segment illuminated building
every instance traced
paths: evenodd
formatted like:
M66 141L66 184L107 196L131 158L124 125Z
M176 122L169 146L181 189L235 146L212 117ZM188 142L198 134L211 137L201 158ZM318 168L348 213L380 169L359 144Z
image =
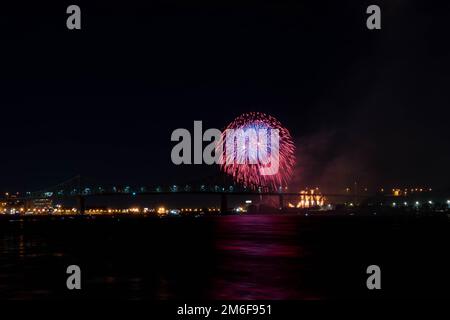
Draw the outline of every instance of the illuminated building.
M295 205L294 205L290 203L288 205L289 207L304 208L321 207L325 204L325 199L320 192L318 188L315 189L303 190L300 193L300 198L297 204Z
M47 209L52 208L53 204L53 200L48 198L41 198L37 199L33 199L31 202L32 207L38 209Z

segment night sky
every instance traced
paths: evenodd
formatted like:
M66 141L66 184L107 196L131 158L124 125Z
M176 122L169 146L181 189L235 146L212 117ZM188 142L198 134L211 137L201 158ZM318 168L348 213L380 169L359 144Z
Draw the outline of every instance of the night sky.
M104 1L77 1L48 4L39 2L2 5L0 12L1 58L0 81L0 128L2 135L0 158L0 191L31 191L60 182L78 174L106 183L139 185L172 184L214 175L218 172L217 167L199 166L175 166L170 161L171 132L178 127L193 130L193 120L203 120L204 127L223 128L243 112L260 111L276 117L292 132L297 148L297 168L291 184L294 189L307 185L335 191L357 182L369 188L427 186L446 189L450 187L449 175L450 150L449 146L450 98L449 24L450 6L438 7L430 1L294 1L290 2L196 1L127 1L120 4ZM66 6L77 3L82 9L82 31L69 31L66 27ZM366 28L366 9L369 4L379 4L382 11L382 30L370 31Z

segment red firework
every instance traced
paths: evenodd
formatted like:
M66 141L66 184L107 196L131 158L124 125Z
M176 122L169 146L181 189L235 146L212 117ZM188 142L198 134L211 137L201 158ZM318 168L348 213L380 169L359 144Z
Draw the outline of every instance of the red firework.
M241 115L226 127L222 134L222 138L217 149L220 155L220 166L223 171L232 176L236 182L250 188L255 189L260 188L272 190L279 190L286 186L292 175L295 163L295 147L291 136L288 130L276 119L272 116L257 112L252 112Z

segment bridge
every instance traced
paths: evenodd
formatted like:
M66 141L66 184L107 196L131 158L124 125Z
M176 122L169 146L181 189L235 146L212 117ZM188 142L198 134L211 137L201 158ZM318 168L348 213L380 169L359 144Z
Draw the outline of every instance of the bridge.
M191 195L217 195L221 199L220 204L221 212L227 212L228 208L228 196L277 196L280 209L285 207L284 200L287 197L298 197L301 195L297 192L287 192L281 189L276 191L261 187L256 189L234 184L221 185L212 183L207 184L195 183L179 185L171 185L165 186L161 185L149 186L107 186L99 184L78 175L59 184L34 192L28 192L23 196L15 198L18 200L25 201L40 199L64 199L73 198L77 199L79 213L83 214L85 211L85 204L86 198L93 197L102 197L121 196L126 197L149 196L176 195L186 194ZM324 197L361 197L361 196L350 194L319 194Z

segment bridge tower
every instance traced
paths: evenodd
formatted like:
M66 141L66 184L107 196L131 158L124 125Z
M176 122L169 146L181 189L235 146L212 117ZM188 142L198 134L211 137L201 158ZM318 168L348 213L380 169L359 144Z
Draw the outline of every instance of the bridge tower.
M280 194L278 195L279 199L279 208L281 211L284 207L284 195L282 194Z
M84 215L85 213L85 199L82 195L78 195L77 198L78 210L81 215Z
M222 193L221 196L221 213L223 214L227 213L228 209L228 205L227 196L225 193Z

